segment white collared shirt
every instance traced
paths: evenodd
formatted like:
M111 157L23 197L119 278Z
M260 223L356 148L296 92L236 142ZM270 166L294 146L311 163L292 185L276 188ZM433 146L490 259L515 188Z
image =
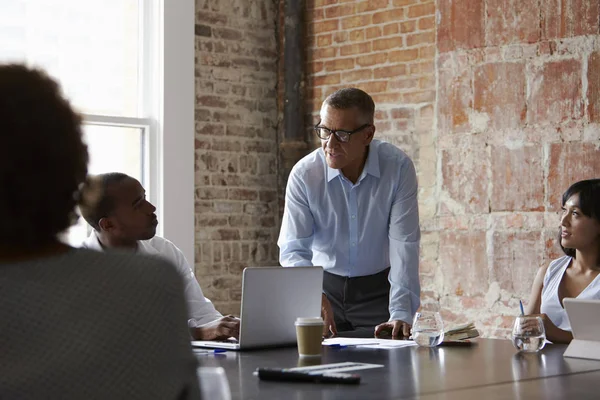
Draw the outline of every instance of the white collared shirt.
M138 241L138 251L142 254L155 256L167 261L174 265L184 281L184 292L188 308L189 318L196 319L196 325L202 325L223 317L215 308L211 301L205 297L198 282L183 253L170 241L161 237L156 236L151 239L144 241ZM98 251L104 250L99 241L95 232L92 232L90 236L82 243L82 247Z
M285 209L278 244L280 248L280 263L286 267L318 265L333 274L349 277L373 275L391 266L389 280L391 285L389 308L391 320L400 320L410 323L420 304L419 257L420 234L417 195L417 179L413 163L405 153L391 144L374 139L369 147L367 160L361 175L355 184L350 181L339 171L328 167L322 147L317 149L298 162L291 171L286 188Z

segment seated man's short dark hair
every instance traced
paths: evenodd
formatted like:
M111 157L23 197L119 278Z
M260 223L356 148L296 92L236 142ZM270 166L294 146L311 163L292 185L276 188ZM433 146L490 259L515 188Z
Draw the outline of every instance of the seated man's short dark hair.
M31 69L23 65L0 64L0 141L0 243L4 245L30 248L47 244L55 240L58 234L68 228L76 219L75 209L79 185L85 180L87 173L88 151L82 140L81 123L79 116L73 111L69 103L62 95L57 83L41 70Z
M344 88L338 90L330 95L325 99L325 103L331 107L337 109L349 109L355 107L360 111L367 120L366 122L372 124L374 120L375 106L374 102L370 95L358 88Z
M108 216L114 209L115 205L114 201L108 193L108 188L112 185L127 179L134 179L124 173L114 172L96 175L89 177L82 189L81 199L79 205L80 211L83 217L89 225L99 232L101 230L99 224L100 219Z

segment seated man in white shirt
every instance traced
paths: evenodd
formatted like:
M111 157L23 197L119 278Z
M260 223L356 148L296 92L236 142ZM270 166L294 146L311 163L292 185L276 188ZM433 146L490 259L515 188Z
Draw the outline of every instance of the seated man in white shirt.
M158 221L155 213L156 209L145 197L145 190L137 180L125 174L119 173L108 173L90 177L83 188L82 200L79 205L83 217L94 229L91 235L83 242L82 247L100 251L115 248L136 251L142 254L158 256L171 262L183 277L185 286L185 295L188 305L190 333L195 340L219 340L239 336L239 319L231 316L224 316L217 311L210 300L205 297L183 253L171 242L161 237L155 236ZM86 190L97 190L100 188L101 198L93 202L86 202Z

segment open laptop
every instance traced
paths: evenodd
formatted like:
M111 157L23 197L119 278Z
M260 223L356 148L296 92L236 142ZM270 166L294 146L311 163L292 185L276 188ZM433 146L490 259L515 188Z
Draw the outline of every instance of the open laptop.
M241 319L239 341L192 341L193 347L205 347L219 349L238 350L295 345L296 341L295 321L299 317L317 317L321 315L321 306L323 275L323 269L319 267L250 267L243 270L242 290Z
M572 298L565 298L563 302L567 313L573 335L573 339L564 354L564 357L584 358L591 359L600 360L600 300L587 300Z

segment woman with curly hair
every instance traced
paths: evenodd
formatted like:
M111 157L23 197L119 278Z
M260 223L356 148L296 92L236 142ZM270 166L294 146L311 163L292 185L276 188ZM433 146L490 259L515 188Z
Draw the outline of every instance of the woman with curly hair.
M43 72L20 65L0 65L0 222L0 315L1 327L0 398L12 399L45 398L77 399L94 398L186 399L200 397L195 373L196 363L190 347L182 282L172 266L160 260L125 254L109 254L68 247L57 236L73 223L79 188L86 178L88 155L82 136L80 119L60 93L58 85Z

